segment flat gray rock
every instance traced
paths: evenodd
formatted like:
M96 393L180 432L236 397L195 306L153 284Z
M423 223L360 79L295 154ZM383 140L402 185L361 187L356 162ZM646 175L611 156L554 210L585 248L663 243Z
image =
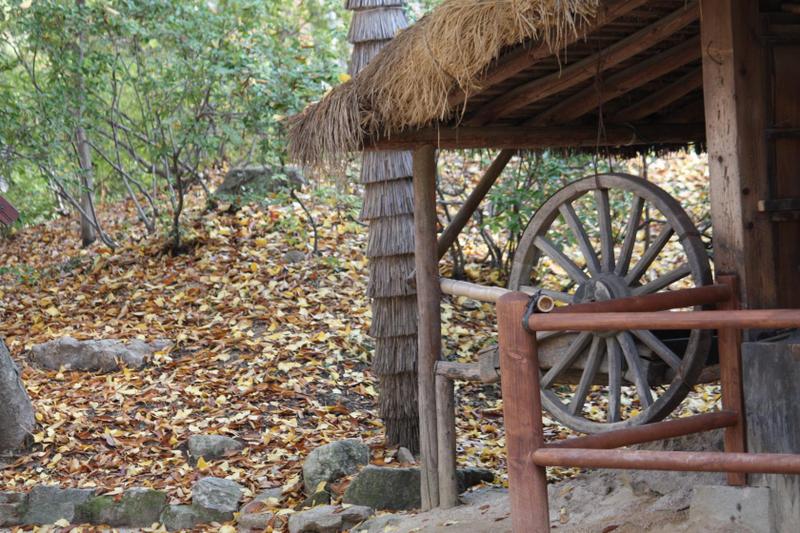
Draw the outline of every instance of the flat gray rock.
M34 487L28 495L27 508L22 520L24 525L52 524L62 519L72 522L75 517L76 507L86 502L95 495L95 489L79 489L69 488L65 489L55 486L38 485Z
M140 369L150 360L155 352L164 349L171 344L167 341L156 341L149 343L136 339L127 341L113 340L93 340L79 341L70 337L64 337L55 340L32 346L30 358L33 363L44 368L55 370L59 369L88 371L109 372L119 370L123 365L135 369Z
M26 499L26 495L23 493L0 491L0 527L7 527L21 524Z
M117 527L147 527L159 522L161 513L167 502L167 495L160 491L144 488L134 488L126 491L118 501L114 498L107 496L94 497L76 507L75 521L84 523L101 524Z
M208 524L214 522L224 522L232 519L232 513L219 513L193 505L169 505L163 511L160 517L160 523L170 531L191 529L201 524Z
M330 483L340 478L356 472L362 466L368 464L370 456L369 447L358 439L346 439L321 446L313 450L306 459L303 465L303 475L305 494L311 495L317 492L318 485L322 482Z
M368 465L353 480L348 487L343 497L343 502L358 505L362 505L381 510L403 510L419 508L421 504L420 485L420 472L418 468L393 468Z
M198 459L202 457L206 459L214 459L222 457L229 453L239 451L243 449L244 445L240 442L230 437L219 435L194 435L188 438L187 446L189 453L193 458Z
M420 485L420 469L415 467L394 468L369 465L357 475L348 487L344 495L343 502L368 506L375 509L386 510L405 510L419 508L421 504ZM464 492L469 488L484 482L491 482L494 478L494 473L486 469L474 468L464 468L457 471L457 476L459 492Z
M218 513L222 513L229 514L232 518L232 513L238 510L240 501L243 493L240 485L233 481L221 478L211 477L204 477L197 481L192 489L192 505Z
M368 519L373 513L372 508L361 506L353 506L345 507L329 505L324 505L300 512L292 514L289 519L289 533L336 533L350 529Z

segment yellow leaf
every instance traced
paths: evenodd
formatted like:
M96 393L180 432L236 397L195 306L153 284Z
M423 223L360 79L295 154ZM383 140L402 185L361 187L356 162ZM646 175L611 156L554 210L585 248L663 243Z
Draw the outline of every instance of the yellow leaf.
M208 468L208 464L202 456L198 459L198 460L196 465L198 470L204 470Z
M62 518L58 520L53 524L57 527L64 528L69 527L70 524L68 520Z
M343 73L339 74L338 78L341 83L344 83L350 80L351 78L352 77L348 74L346 73Z
M45 312L49 315L53 317L59 316L60 314L59 310L54 306L51 305L51 306L46 309Z
M315 494L324 490L326 486L326 482L327 481L323 480L319 482L315 489Z
M223 525L218 531L221 533L234 533L236 532L236 528L230 525Z

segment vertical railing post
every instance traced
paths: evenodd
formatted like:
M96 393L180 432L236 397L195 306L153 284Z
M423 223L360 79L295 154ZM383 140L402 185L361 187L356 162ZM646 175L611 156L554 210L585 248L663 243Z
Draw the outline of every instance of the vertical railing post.
M718 332L718 347L720 362L720 378L722 402L722 408L737 413L737 420L736 424L725 429L724 438L724 452L739 452L743 453L747 451L746 440L745 410L742 384L741 331L735 328L720 328ZM718 304L718 308L722 310L735 310L739 308L739 289L737 277L733 275L719 275L716 282L730 286L730 300ZM747 476L743 473L727 473L728 484L739 486L747 484Z
M504 420L506 437L513 533L550 533L549 520L546 469L533 463L532 453L544 445L538 357L536 339L523 325L523 318L530 297L522 293L514 292L502 296L498 301L497 308Z
M440 305L441 295L437 255L436 172L435 150L433 146L427 145L415 150L413 154L413 172L416 282L418 315L418 400L421 466L421 504L423 511L439 506L436 405L434 375L436 362L441 357L441 326Z
M438 458L439 506L443 508L450 508L458 505L458 486L456 470L456 435L455 412L454 382L446 376L438 374L435 376L436 398L436 407Z

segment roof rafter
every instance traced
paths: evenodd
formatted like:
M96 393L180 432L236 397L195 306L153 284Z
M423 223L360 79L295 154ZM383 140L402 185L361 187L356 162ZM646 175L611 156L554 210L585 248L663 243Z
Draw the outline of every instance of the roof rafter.
M651 47L699 18L699 5L696 0L686 6L593 55L550 75L523 84L487 103L472 117L465 122L469 126L480 126L548 96L558 93L590 78L598 73L632 57Z
M474 83L482 91L502 82L543 59L552 56L554 52L549 44L544 42L538 42L532 46L530 44L517 47L498 58L494 64ZM648 2L648 0L616 0L600 10L595 18L589 23L579 28L579 32L575 32L566 39L564 46L571 45L586 35L611 22L630 13ZM460 89L456 89L448 96L448 103L451 108L463 104L469 95Z
M692 71L644 98L613 115L614 122L623 122L639 120L651 115L665 108L679 99L702 86L703 81L702 74L702 68L697 68Z
M698 36L653 56L598 82L598 86L592 85L561 101L525 123L531 125L545 125L554 121L567 122L574 120L597 108L602 104L644 85L700 58L701 54L700 41Z

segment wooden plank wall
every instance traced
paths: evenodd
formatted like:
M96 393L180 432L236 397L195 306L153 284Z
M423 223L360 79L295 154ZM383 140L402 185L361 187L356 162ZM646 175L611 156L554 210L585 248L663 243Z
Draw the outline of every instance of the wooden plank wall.
M773 89L774 100L772 122L773 127L783 129L800 129L800 42L773 46L774 78ZM800 213L795 212L785 220L774 222L776 242L777 282L778 307L800 307L800 245L800 222L797 218ZM776 138L774 146L774 194L776 199L789 198L800 199L800 136Z

